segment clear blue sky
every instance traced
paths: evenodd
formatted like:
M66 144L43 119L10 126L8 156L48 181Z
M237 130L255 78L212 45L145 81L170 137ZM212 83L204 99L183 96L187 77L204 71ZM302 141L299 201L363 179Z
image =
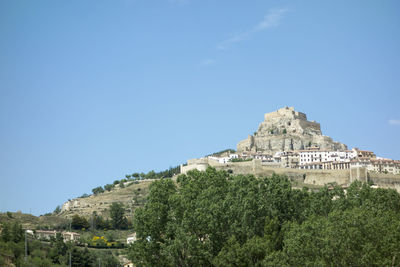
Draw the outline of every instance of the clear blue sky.
M31 212L37 215L52 211L67 200L91 192L92 188L123 178L126 173L157 171L185 162L189 158L198 157L227 148L236 148L237 142L256 130L264 114L285 106L292 106L320 123L324 134L350 146L374 151L379 156L400 159L400 4L398 0L372 1L284 1L133 0L82 0L60 1L0 0L0 211L16 211Z

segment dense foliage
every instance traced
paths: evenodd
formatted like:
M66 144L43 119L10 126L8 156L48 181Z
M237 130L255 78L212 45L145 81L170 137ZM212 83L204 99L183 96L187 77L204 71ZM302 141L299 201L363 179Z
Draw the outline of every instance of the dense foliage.
M130 248L129 257L138 266L342 266L398 266L400 262L400 196L396 191L385 189L373 189L369 185L355 182L345 192L342 188L334 186L323 188L317 191L293 189L289 180L285 177L276 175L264 178L256 178L250 175L233 176L226 172L208 168L206 172L191 171L177 179L177 185L170 179L157 180L151 185L147 203L144 207L136 210L134 220L134 226L138 239Z

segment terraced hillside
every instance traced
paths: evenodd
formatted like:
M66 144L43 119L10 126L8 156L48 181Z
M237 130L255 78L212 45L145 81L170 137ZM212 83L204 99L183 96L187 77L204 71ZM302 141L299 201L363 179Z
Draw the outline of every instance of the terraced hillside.
M145 203L147 194L149 189L149 185L155 180L143 180L141 181L129 181L124 183L124 187L122 188L118 185L112 189L112 190L82 198L75 198L64 203L58 216L65 218L70 218L77 213L79 216L90 217L94 211L105 217L108 217L108 210L110 205L115 202L120 202L124 204L126 214L133 214L134 210Z

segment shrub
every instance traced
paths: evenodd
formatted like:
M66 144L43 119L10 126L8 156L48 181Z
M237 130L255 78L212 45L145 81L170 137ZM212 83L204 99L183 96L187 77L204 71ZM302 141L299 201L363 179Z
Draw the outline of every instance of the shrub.
M98 187L97 187L93 189L92 190L93 194L97 195L97 194L105 192L104 191L104 189L100 186Z

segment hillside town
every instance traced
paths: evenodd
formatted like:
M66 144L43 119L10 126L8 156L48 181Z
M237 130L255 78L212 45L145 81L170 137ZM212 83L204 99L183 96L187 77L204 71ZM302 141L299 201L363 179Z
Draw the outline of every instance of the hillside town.
M400 174L400 161L376 156L374 152L355 148L349 150L345 144L335 141L330 137L322 134L320 123L313 121L308 121L306 114L295 110L294 107L285 107L272 112L264 114L264 120L259 125L258 129L253 135L249 135L247 139L240 141L237 145L237 151L229 150L223 154L219 153L199 159L192 160L188 160L188 166L183 165L181 168L181 174L193 168L204 170L204 165L223 164L245 161L257 160L261 161L262 166L270 167L312 170L346 170L354 168L364 168L369 172L392 174L396 175Z
M325 150L318 147L312 147L304 150L288 151L279 151L273 154L273 155L259 151L257 152L248 151L244 152L228 153L222 156L209 156L205 158L209 160L214 161L220 164L225 164L229 162L234 162L247 161L255 159L261 160L263 166L267 166L281 168L304 169L335 170L340 170L358 167L364 167L369 171L380 173L400 174L400 161L376 156L374 152L355 148L348 150Z

